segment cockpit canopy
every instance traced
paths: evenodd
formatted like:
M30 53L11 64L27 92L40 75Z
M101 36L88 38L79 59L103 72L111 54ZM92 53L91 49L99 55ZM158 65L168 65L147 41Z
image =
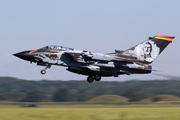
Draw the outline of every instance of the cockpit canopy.
M51 45L44 47L38 50L53 50L66 51L73 51L75 49L71 48L62 46L54 45Z

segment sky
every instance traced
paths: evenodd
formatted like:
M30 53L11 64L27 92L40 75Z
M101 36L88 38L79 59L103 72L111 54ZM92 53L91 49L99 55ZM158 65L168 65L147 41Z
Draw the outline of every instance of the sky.
M179 16L180 8L179 6L180 2L179 0L153 0L149 1L145 0L73 0L15 0L17 1L9 0L1 0L0 3L0 76L7 76L30 80L39 80L43 79L54 80L85 80L87 76L84 76L68 72L65 67L53 66L47 70L46 75L41 75L40 72L44 67L35 65L35 63L31 64L27 61L22 60L11 55L15 53L27 50L34 50L49 45L60 45L73 48L80 50L88 50L100 53L109 53L114 52L114 49L125 50L146 40L150 36L162 35L175 36L173 43L168 46L156 59L152 64L153 69L159 70L158 74L172 75L179 76L180 66L179 62L180 58L179 52L180 42L180 14ZM111 77L101 79L105 81L121 81L133 79L147 80L152 79L163 79L165 78L154 73L147 75L130 75L132 76L122 75L117 78Z

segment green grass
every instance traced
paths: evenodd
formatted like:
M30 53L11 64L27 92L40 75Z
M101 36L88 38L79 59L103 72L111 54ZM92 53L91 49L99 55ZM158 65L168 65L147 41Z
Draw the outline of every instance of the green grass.
M101 95L103 96L99 96L91 99L86 102L96 102L94 103L99 102L112 102L110 103L115 102L120 102L118 103L123 102L127 102L130 100L127 98L122 96L116 95Z
M35 108L13 108L1 107L0 110L0 120L51 120L101 120L153 120L179 120L180 118L180 107L153 107L149 108L137 107L117 108L114 107L110 108L104 107L100 107L88 108L88 106L85 108L80 107L76 107L70 106L72 107L47 107L41 108L43 107Z

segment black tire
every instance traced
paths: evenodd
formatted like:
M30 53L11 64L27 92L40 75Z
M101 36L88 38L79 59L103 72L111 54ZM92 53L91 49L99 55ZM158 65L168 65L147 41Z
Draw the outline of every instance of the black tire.
M94 78L96 81L100 81L101 80L101 76L99 75L95 75Z
M45 70L41 70L41 74L43 75L47 73L46 72Z
M87 79L88 82L91 83L94 81L94 77L92 76L88 76Z

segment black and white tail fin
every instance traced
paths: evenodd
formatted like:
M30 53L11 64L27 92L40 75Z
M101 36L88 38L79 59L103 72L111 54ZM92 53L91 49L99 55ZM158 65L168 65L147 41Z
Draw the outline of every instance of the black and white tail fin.
M135 61L144 63L148 64L152 63L155 59L168 45L168 44L172 42L175 37L169 36L157 36L153 37L149 37L149 40L147 40L129 49L125 51L118 51L122 53L120 54L126 56L130 59L135 60ZM117 51L116 51L117 53L119 52Z

